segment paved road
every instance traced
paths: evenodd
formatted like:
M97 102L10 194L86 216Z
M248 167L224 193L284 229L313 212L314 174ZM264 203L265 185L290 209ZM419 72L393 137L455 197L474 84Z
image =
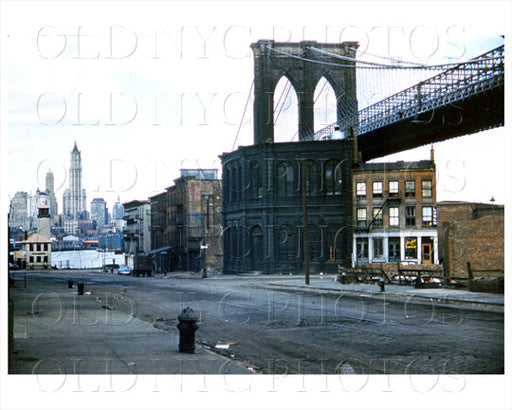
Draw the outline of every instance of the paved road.
M502 374L504 370L504 313L450 308L391 300L356 294L325 292L306 292L299 289L286 289L274 285L289 278L248 276L215 276L205 279L192 275L138 278L88 272L64 272L28 273L28 288L33 278L47 281L48 285L65 287L67 278L84 280L86 290L98 305L110 307L112 312L122 312L176 337L177 316L184 307L189 306L200 315L197 341L201 352L211 352L228 359L242 370L249 369L258 373L289 374L321 374L344 373L383 374ZM126 338L132 337L126 326Z

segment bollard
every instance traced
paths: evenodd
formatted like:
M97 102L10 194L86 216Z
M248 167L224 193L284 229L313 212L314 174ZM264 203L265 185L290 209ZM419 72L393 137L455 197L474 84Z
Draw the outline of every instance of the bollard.
M77 291L78 295L83 295L84 286L83 282L78 282L77 285Z
M385 283L384 279L380 279L378 285L379 283L380 290L381 292L385 292Z
M68 289L71 289L73 286L73 280L69 279L68 278L67 284L68 282Z
M196 323L199 318L189 306L182 311L178 317L179 323L177 327L179 331L179 351L185 353L195 353L195 333L199 326Z

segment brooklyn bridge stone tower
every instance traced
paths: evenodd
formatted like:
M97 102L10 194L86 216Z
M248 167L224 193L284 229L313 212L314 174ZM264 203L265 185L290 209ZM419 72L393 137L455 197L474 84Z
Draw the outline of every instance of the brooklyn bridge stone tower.
M279 43L268 40L261 40L251 45L254 57L254 145L238 147L235 151L220 155L223 165L224 273L255 271L267 273L303 273L307 255L311 272L334 272L339 264L350 265L352 242L351 172L354 155L353 135L347 130L319 141L314 139L314 91L322 77L332 86L336 99L336 117L339 124L342 118L357 116L357 105L355 79L355 55L358 43L324 44L306 41L298 43ZM276 84L284 77L289 81L296 92L298 103L298 142L274 142L274 109ZM339 56L349 57L340 63ZM306 241L308 252L303 248Z

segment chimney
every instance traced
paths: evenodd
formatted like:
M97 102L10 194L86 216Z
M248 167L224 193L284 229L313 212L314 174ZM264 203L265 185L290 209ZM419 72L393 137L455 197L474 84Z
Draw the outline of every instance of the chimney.
M430 151L430 161L433 162L434 162L435 157L434 156L434 147L432 143Z

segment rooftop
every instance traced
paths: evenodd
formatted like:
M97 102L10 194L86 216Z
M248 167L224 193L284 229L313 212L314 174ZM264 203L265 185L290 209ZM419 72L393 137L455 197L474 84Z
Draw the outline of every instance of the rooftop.
M408 162L402 161L394 162L372 163L361 163L355 166L355 170L368 171L378 171L401 170L435 169L435 163L429 160L421 160L419 161Z
M32 234L25 240L20 243L51 243L52 241L48 238L38 233L33 233L35 234Z

